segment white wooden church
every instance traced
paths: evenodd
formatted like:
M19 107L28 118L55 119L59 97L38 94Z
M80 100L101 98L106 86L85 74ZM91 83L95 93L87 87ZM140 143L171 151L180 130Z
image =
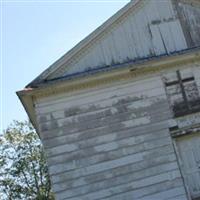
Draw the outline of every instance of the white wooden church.
M101 26L52 65L21 91L17 93L40 137L46 150L50 174L54 192L57 200L195 200L200 199L200 0L132 0L123 8Z

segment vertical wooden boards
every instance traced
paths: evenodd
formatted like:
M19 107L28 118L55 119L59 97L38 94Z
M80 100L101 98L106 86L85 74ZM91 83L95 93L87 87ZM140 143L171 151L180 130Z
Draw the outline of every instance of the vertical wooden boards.
M181 49L186 49L187 47L187 45L181 28L180 24L178 20L173 20L175 21L161 23L159 24L151 25L150 27L152 31L153 39L154 46L156 47L157 51L161 51L161 53L164 49L169 54L173 52L178 51Z
M160 55L167 54L187 49L187 45L180 21L177 17L175 7L172 6L171 0L167 1L147 0L149 1L140 2L141 5L136 9L131 10L124 15L124 16L98 37L98 39L85 49L80 56L73 59L70 64L66 64L66 71L63 75L86 71L90 69L95 69L107 66L110 66L131 61L136 61L143 58L149 58Z
M183 28L186 33L187 40L190 41L189 45L190 47L199 46L200 44L200 19L200 7L195 6L195 4L193 5L187 3L181 2L179 2L178 6L180 17L183 23Z
M153 43L154 51L159 54L160 53L165 54L167 50L164 44L163 40L161 36L160 30L158 25L151 25L150 28L152 35L152 39Z
M179 21L177 20L178 21L174 21L170 23L170 30L173 38L176 51L179 51L181 49L186 49L187 47L186 41L183 33L182 28Z

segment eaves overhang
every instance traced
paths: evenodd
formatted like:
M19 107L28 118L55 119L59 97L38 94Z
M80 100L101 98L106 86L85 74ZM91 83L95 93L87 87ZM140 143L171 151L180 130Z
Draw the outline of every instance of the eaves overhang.
M76 76L68 77L62 77L62 78L37 85L37 87L33 88L29 87L17 92L17 94L25 109L32 123L36 129L37 133L39 133L39 128L37 122L35 110L35 100L41 98L54 95L61 93L70 93L76 91L80 91L85 89L98 88L99 86L108 85L116 82L130 79L134 79L141 78L141 76L149 74L155 74L169 69L182 67L185 65L193 63L200 63L200 48L196 48L194 49L178 53L171 55L158 57L141 61L136 63L124 63L119 66L111 67L109 69L103 69L99 71L92 72L88 72L85 74L80 74Z
M147 2L146 0L132 0L127 4L115 14L94 31L81 41L73 48L65 54L59 59L49 67L30 83L26 86L28 87L32 87L39 84L44 81L47 80L51 79L51 77L57 77L56 73L59 72L59 77L69 66L67 65L80 55L96 41L109 30L110 30L124 18L129 13L138 11L141 7L145 5ZM195 7L200 7L200 0L172 0L172 2L184 3Z
M200 51L200 47L195 47L189 49L173 52L169 54L163 54L159 56L147 57L135 60L130 60L126 62L118 64L114 64L112 65L99 67L95 69L91 69L86 71L72 74L59 77L42 81L36 84L30 84L27 86L25 87L30 88L39 88L44 86L50 84L58 83L64 81L78 79L85 77L86 77L97 74L98 73L108 72L114 70L125 68L131 68L133 71L135 67L139 65L144 65L149 62L159 61L160 60L165 59L169 57L172 58L178 56L194 53Z

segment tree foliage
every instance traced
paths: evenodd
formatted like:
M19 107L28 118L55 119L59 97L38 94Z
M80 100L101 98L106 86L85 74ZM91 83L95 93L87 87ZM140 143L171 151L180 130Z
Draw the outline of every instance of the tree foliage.
M48 173L48 170L42 145L39 138L31 124L27 121L23 122L14 121L0 137L0 194L3 199L14 200L22 199L31 200L54 200L51 190L51 184Z

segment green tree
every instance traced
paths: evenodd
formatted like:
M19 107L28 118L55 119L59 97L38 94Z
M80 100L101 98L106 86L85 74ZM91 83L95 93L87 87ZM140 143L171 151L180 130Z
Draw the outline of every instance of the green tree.
M0 137L0 199L11 200L20 200L24 199L29 200L53 200L54 198L51 191L51 183L49 177L48 170L43 149L42 145L39 138L31 124L27 121L23 122L14 121L4 132Z

